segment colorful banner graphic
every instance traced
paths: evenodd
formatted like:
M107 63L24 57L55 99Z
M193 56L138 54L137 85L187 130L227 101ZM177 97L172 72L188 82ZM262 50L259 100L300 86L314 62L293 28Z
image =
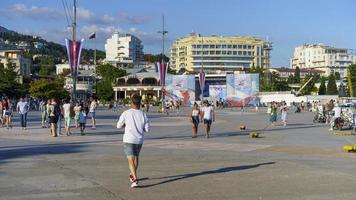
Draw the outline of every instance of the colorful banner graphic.
M251 105L259 103L258 93L259 91L259 75L257 74L228 74L226 78L227 88L227 101L230 105L231 106L240 106Z
M210 97L217 100L220 99L226 99L227 95L227 89L226 85L209 85L209 97Z
M84 40L85 39L83 39L79 41L74 41L69 39L65 39L68 56L69 66L70 64L72 76L77 75L80 62L80 57L82 48L82 44Z
M160 79L161 86L163 86L164 87L166 82L166 78L169 65L169 63L157 63L157 67Z
M168 75L166 81L166 85L164 89L163 90L164 95L174 101L180 100L181 101L186 105L190 105L194 103L195 99L195 79L194 75Z

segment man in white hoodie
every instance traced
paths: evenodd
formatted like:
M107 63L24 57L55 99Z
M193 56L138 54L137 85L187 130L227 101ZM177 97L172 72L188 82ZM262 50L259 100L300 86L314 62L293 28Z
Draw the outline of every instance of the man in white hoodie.
M124 146L124 150L128 160L129 170L130 171L129 178L131 182L131 187L133 188L138 186L138 181L137 170L139 162L139 154L143 144L144 140L144 132L149 132L149 124L148 119L145 113L140 110L141 102L141 97L138 95L133 95L131 98L131 109L124 111L120 117L117 124L117 128L121 128L125 127L125 132L123 138Z

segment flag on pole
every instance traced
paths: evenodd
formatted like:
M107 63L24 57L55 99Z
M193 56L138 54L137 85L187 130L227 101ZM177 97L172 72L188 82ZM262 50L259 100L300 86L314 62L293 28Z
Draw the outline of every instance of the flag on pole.
M202 69L199 74L199 80L200 88L202 95L204 93L205 83L205 73Z
M65 39L68 56L68 59L71 70L72 76L76 75L78 73L78 69L80 62L80 56L82 48L82 44L84 40L84 39L79 40L81 41L74 41L69 39Z
M96 39L96 33L94 31L89 37L89 39Z
M165 86L165 82L168 68L168 64L170 63L166 62L168 63L159 63L158 61L157 65L158 71L160 77L160 81L162 86Z

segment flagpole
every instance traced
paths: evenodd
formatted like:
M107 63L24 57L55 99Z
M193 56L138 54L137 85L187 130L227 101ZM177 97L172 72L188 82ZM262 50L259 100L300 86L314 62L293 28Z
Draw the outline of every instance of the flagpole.
M202 51L201 54L202 52L201 57L201 68L200 73L203 73L203 59L204 61L203 56L203 50L204 52L203 47L203 36L202 34L201 43L202 41L201 47ZM203 101L204 95L204 85L202 88L202 86L200 87L201 91L201 102ZM200 76L201 76L199 73L199 78L200 80ZM202 85L201 82L200 85ZM205 85L205 82L204 83Z
M164 58L165 42L165 35L169 32L165 30L164 17L164 15L162 15L162 31L157 32L162 34L162 51L161 64L164 64ZM161 111L163 114L164 110L164 93L163 95L164 84L163 84L165 80L161 80L162 89L160 90L162 91L161 94L162 95L161 100L161 107L162 105Z
M72 32L72 40L75 45L76 43L76 20L77 4L76 6L77 0L74 0L73 7L73 15ZM72 100L74 104L76 101L76 88L77 76L77 72L78 70L76 65L77 63L75 59L74 60L74 65L75 69L73 75L73 83ZM79 66L79 63L78 64Z
M96 34L95 32L94 45L94 68L95 82L95 95L97 95L97 81L96 76L97 78L96 71Z

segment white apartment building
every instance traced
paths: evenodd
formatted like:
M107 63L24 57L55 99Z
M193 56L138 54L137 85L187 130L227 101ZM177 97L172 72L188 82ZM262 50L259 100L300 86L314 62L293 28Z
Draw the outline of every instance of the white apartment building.
M106 56L106 62L114 65L123 67L136 65L138 63L144 60L143 47L141 40L134 36L130 34L115 32L114 32L111 37L107 39L105 46Z
M209 36L203 36L192 32L191 34L175 41L170 49L170 65L176 72L183 68L190 72L195 71L200 71L201 67L205 70L214 72L219 71L240 71L254 66L263 68L264 69L268 69L270 65L270 52L272 49L272 44L261 39L253 37L231 36L219 36L215 35Z
M4 45L0 45L0 63L1 63L6 67L10 61L13 65L17 67L15 68L19 76L19 80L17 80L21 83L23 83L23 77L30 77L31 73L31 69L32 61L29 59L24 57L24 52L25 51L14 48L9 48L8 46Z
M70 69L70 68L69 64L56 64L56 75L61 75L59 74L63 73L64 69ZM94 72L95 70L95 65L90 65L83 64L79 65L79 71L84 70L89 71L89 70Z
M339 72L341 77L343 78L347 76L347 67L351 64L356 62L356 54L347 49L343 48L337 48L328 46L321 44L305 44L295 48L294 55L291 59L291 66L294 70L298 66L300 69L305 68L315 69L324 71L324 75L328 76L332 72Z

